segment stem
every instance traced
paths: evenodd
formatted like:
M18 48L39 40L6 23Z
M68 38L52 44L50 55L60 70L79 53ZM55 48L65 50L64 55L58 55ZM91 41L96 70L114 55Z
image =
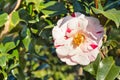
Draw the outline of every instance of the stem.
M95 6L97 10L98 8L98 0L94 0Z
M5 24L4 30L0 33L0 41L9 31L10 23L12 15L12 13L18 9L20 5L21 1L22 0L17 0L16 6L14 8L10 13L9 15L9 19L8 20Z

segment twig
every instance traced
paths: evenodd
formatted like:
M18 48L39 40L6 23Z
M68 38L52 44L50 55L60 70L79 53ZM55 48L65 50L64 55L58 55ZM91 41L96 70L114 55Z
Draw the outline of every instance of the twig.
M18 9L20 5L21 1L22 0L17 0L16 6L14 8L10 13L8 16L9 16L9 18L7 22L6 22L3 30L0 34L0 41L9 31L10 23L12 15L12 13Z
M94 0L95 6L97 10L98 8L98 0Z

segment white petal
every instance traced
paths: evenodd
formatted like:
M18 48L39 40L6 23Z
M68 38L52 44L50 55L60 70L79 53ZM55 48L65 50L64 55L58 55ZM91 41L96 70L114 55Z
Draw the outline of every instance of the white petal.
M71 53L70 51L69 56L71 56L79 54L83 54L82 49L81 51L80 47L75 47L77 48L71 47Z
M68 46L62 46L57 48L56 47L56 51L58 55L63 56L67 56L69 54L70 50Z
M59 26L55 26L52 31L52 35L54 39L58 39L65 36L64 35L64 34L60 28L57 27ZM59 34L59 35L58 36L58 34Z
M73 61L78 63L79 64L83 65L87 65L91 62L90 61L86 55L85 57L85 54L80 55L79 53L78 55L76 55L70 58L73 60Z
M94 61L97 57L98 53L100 52L98 48L97 48L93 50L88 53L87 53L90 61Z
M63 58L60 58L61 61L66 62L66 64L71 65L77 65L77 63L71 61L70 58L65 58L67 57Z
M97 39L98 41L103 37L104 31L102 26L97 18L90 17L86 17L86 18L88 21L87 31L92 33Z
M79 30L81 30L85 31L87 27L88 23L88 20L84 17L79 17L78 20L79 26L80 24Z
M67 27L70 28L72 30L77 29L78 25L78 19L77 18L73 18L68 22Z

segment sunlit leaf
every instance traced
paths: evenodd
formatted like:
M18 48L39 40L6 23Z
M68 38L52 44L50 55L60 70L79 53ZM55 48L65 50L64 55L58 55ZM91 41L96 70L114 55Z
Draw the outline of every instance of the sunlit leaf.
M112 9L105 11L94 8L92 8L95 13L98 14L102 14L103 15L110 20L112 20L116 25L118 28L120 25L120 10Z
M8 61L7 54L0 54L0 66L3 66L1 67L6 66L6 62Z
M99 54L96 60L96 61L85 67L84 66L84 70L95 76L96 76L97 71L101 57L100 59L100 55Z
M10 30L14 28L21 20L17 11L12 13L11 21L11 25Z
M115 63L115 62L112 57L109 57L100 62L99 66L98 67L96 78L96 80L114 80L116 78L120 71L120 67L116 66Z
M4 47L5 47L6 51L7 52L16 47L15 43L13 42L7 42Z
M2 13L4 14L0 14L0 27L2 27L8 19L8 14L6 13Z

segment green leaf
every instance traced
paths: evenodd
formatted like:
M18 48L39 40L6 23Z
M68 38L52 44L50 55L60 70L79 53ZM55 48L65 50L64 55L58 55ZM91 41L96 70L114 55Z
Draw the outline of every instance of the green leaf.
M30 3L34 3L35 10L36 9L39 13L39 9L40 10L42 9L46 7L43 5L44 0L26 0L26 4L28 5Z
M48 16L54 16L59 15L65 13L67 13L67 9L65 7L63 3L54 1L50 1L52 2L49 2L43 5L47 8L45 8L40 11L44 12L42 13Z
M84 66L84 70L95 76L96 76L97 71L99 63L101 58L99 54L97 58L95 61L96 62L94 62L89 65L85 67Z
M1 67L6 66L6 62L8 61L7 54L0 54L0 66L3 66Z
M14 42L7 42L4 47L5 47L5 51L6 53L17 46L15 44Z
M0 27L2 27L8 19L8 14L6 13L4 13L0 15Z
M14 42L7 42L4 46L1 42L0 47L0 52L2 53L6 53L17 46L15 44Z
M38 71L33 71L32 73L35 77L39 78L43 77L42 78L46 75L47 75L47 72L44 70L36 70Z
M26 33L27 35L22 41L25 47L26 51L28 51L30 45L31 39L30 34L30 30L29 32L28 28Z
M13 12L11 19L11 23L10 30L12 30L21 20L17 11Z
M110 3L107 4L104 8L104 10L115 7L112 5L119 5L120 0L115 0L117 1L114 1ZM109 2L110 2L110 1L109 0Z
M100 62L100 63L98 67L96 78L96 80L114 80L116 78L120 71L120 67L116 66L115 63L115 62L112 57L107 57L109 58L106 58Z
M102 14L103 15L110 20L112 20L116 25L118 28L120 25L120 10L112 9L105 11L97 9L93 7L92 6L93 12L95 12L97 14Z
M3 44L1 42L0 47L0 53L4 53L5 52L5 48Z
M82 7L81 6L77 0L73 1L73 7L75 12L82 11Z

